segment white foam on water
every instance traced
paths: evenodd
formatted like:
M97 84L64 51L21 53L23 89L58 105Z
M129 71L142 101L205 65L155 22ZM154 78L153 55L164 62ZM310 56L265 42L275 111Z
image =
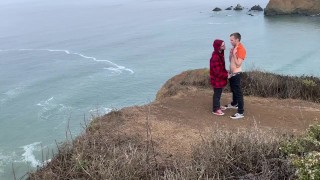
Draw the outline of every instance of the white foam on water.
M111 67L105 68L103 68L110 71L114 74L121 74L122 72L122 71L116 68Z
M48 120L50 118L51 114L51 113L47 112L55 108L55 105L53 101L54 99L54 97L51 97L49 98L38 103L37 102L37 106L43 107L42 108L38 114L38 119L44 120Z
M2 94L2 98L0 95L0 104L4 104L6 102L11 99L13 99L17 97L24 92L25 88L26 87L22 85L17 87L16 88L10 89L3 93Z
M51 97L47 99L47 100L39 102L37 105L40 106L44 107L45 106L46 106L50 104L50 100L51 102L54 98L55 97Z
M23 160L24 161L30 163L32 167L36 167L41 165L41 162L37 160L34 154L34 151L39 151L41 150L39 146L42 143L40 142L34 142L34 143L21 147L24 149L24 153L22 154Z
M42 166L44 166L51 162L51 159L47 159L49 160L45 160L41 165Z
M43 120L48 120L54 116L61 116L66 113L72 109L72 107L64 105L65 104L59 103L59 104L56 102L54 97L50 97L50 98L41 101L36 105L42 107L38 114L38 119Z
M8 156L6 156L1 153L0 154L0 173L4 173L4 169L3 169L10 160L11 158Z
M72 109L72 107L66 106L63 104L59 104L59 112Z
M102 115L106 114L112 111L112 110L111 108L103 107L102 106L100 107L94 108L89 110L89 111L93 116L94 117L98 117Z
M120 66L115 63L114 63L111 61L102 59L98 59L94 57L89 56L76 52L72 52L68 50L50 49L0 49L0 52L7 51L41 51L56 52L60 52L64 53L68 55L74 55L78 56L82 58L89 59L98 62L104 62L109 64L114 67L110 69L106 68L105 69L112 71L118 70L117 71L118 74L118 71L127 71L131 73L132 75L134 72L134 71L128 68L123 67L125 66Z

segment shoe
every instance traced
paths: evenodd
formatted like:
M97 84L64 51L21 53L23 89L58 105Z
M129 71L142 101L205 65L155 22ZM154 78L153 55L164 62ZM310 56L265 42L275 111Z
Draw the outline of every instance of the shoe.
M228 109L224 106L220 106L220 110L224 111L224 110Z
M232 119L239 119L244 118L244 114L237 113L232 116L229 117Z
M225 115L224 114L221 109L219 109L213 112L212 113L219 116Z
M238 105L234 105L234 106L230 104L224 106L226 107L224 108L229 109L238 109Z

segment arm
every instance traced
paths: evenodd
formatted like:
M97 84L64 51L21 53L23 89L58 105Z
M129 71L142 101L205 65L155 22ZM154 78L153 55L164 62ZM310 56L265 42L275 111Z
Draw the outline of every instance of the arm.
M229 61L231 65L231 60L232 62L234 48L231 48L230 50L229 57ZM232 72L231 70L231 66L229 66L229 73L228 74ZM228 76L229 78L229 75Z

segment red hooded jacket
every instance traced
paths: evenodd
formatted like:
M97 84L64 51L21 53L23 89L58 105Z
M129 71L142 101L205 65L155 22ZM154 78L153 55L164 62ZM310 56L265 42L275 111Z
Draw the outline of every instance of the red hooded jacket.
M225 67L225 60L224 55L224 51L223 49L220 53L220 48L223 42L222 40L216 39L213 44L214 50L212 54L212 56L210 60L210 79L212 87L217 88L222 88L226 86L227 85L228 73Z

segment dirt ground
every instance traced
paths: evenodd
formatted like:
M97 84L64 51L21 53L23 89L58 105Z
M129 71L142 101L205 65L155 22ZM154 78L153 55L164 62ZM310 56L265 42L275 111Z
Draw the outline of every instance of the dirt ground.
M232 131L236 131L242 128L263 128L285 132L293 133L297 134L305 131L309 125L320 121L320 104L299 100L250 97L244 97L245 105L245 118L237 120L233 120L229 116L233 115L237 111L234 109L227 109L224 116L217 116L212 113L212 90L208 89L195 89L182 92L175 96L167 97L143 106L136 106L125 108L121 110L125 120L117 129L128 134L139 134L147 139L147 130L150 126L151 138L158 145L165 154L179 156L186 156L190 155L192 146L200 142L204 138L209 137L213 128L224 128ZM229 104L232 95L228 93L222 93L221 105Z

